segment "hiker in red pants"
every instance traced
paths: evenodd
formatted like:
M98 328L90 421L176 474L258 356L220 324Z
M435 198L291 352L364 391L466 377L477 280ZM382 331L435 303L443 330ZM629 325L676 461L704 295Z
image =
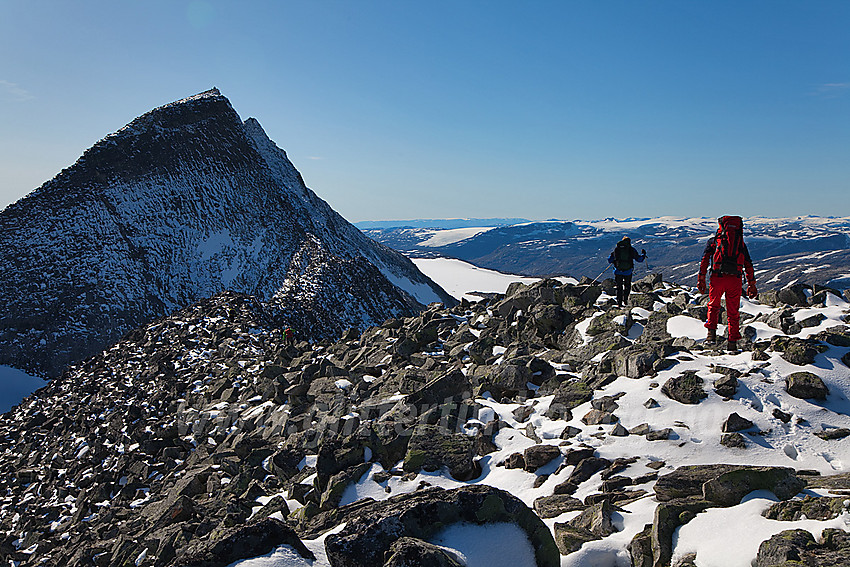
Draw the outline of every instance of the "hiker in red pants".
M698 289L700 293L706 293L706 273L711 264L711 276L708 288L709 300L707 320L704 326L708 329L705 345L714 345L717 340L716 330L720 313L722 296L726 295L726 304L728 324L727 329L727 349L731 351L737 350L737 342L740 338L739 322L740 318L739 308L742 291L742 272L746 274L747 284L747 296L751 298L758 297L752 261L742 237L742 219L738 216L724 216L718 219L719 225L716 235L708 241L701 262L698 281Z

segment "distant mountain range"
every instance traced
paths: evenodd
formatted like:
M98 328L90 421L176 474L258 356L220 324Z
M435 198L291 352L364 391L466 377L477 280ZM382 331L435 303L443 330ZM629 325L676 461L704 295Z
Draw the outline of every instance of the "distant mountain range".
M645 248L649 254L647 264L637 266L637 275L647 272L663 272L665 279L695 286L699 263L706 241L716 231L717 221L713 218L690 218L660 217L656 218L526 222L500 225L499 219L477 225L447 228L443 222L401 221L384 221L382 228L368 228L359 223L367 235L412 257L453 257L487 268L510 273L534 276L564 275L595 278L606 268L609 253L623 236L629 236L637 249ZM757 278L762 289L779 288L792 283L820 284L846 289L850 284L850 217L807 217L773 218L753 217L745 219L745 238L756 268Z
M390 318L417 313L425 303L454 300L402 255L367 238L308 188L284 151L274 145L254 118L243 122L225 97L214 89L150 111L94 145L77 162L27 196L0 212L0 363L54 378L69 364L90 356L116 342L123 334L199 300L227 290L253 295L282 324L293 325L301 338L337 337L346 327L367 327Z

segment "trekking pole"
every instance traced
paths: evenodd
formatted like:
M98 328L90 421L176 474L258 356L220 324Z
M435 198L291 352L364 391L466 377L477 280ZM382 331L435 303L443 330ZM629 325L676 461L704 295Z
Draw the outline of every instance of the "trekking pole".
M614 265L609 263L603 271L592 281L590 285L591 285L595 284L600 277L608 270L608 268L612 267Z

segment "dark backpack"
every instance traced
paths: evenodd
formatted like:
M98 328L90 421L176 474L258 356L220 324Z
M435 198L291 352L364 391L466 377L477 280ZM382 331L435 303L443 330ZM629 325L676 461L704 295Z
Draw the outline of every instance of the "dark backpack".
M712 258L713 272L722 275L741 275L739 260L743 250L742 230L743 225L741 216L724 216L719 219L720 226L715 236L715 250Z
M632 248L630 244L626 244L621 241L617 245L614 252L615 258L615 266L618 270L625 271L633 269L634 265L632 257Z

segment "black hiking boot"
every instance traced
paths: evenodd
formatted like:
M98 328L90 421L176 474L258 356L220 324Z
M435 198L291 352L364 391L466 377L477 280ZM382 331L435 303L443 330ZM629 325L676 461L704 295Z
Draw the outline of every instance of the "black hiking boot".
M737 341L727 341L727 351L730 352L738 352L737 343Z

